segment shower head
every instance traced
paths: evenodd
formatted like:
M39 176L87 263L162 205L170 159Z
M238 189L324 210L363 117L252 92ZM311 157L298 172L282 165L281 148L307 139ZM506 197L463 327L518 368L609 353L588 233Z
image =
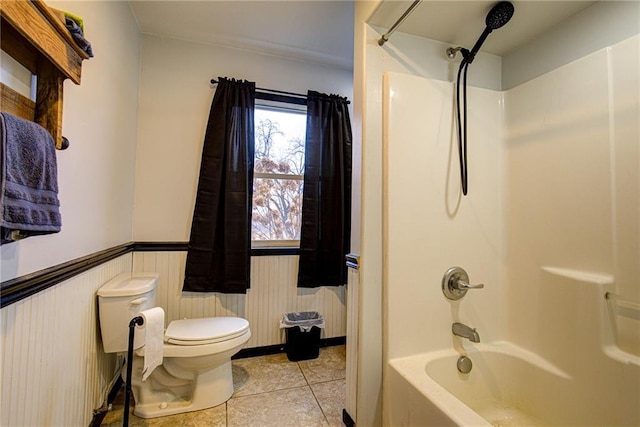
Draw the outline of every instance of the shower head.
M486 27L478 40L470 52L463 50L463 53L465 58L465 62L469 64L472 63L481 46L484 42L489 34L494 30L502 27L510 20L514 13L515 9L512 3L508 1L501 1L493 6L491 10L488 13L485 20Z
M460 163L461 181L463 195L467 195L468 186L467 183L468 174L467 165L467 103L466 86L468 65L472 63L481 46L492 31L502 27L510 20L514 13L514 8L513 4L507 1L501 1L493 6L487 15L485 21L486 25L485 29L471 51L464 48L451 48L447 49L447 56L451 58L455 57L455 53L459 50L463 53L463 59L459 66L456 88L458 135L458 142ZM463 121L461 121L460 98L460 80L462 75L463 77L463 100L464 110Z
M485 20L486 26L492 30L498 29L506 24L510 20L513 15L515 10L513 4L508 1L501 1L495 5L488 13Z

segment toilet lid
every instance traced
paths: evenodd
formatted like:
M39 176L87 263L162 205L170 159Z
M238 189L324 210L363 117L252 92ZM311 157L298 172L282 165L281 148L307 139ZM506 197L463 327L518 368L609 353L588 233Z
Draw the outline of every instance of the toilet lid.
M165 332L165 341L172 344L185 345L198 345L209 344L228 340L244 334L249 328L249 324L247 320L239 317L210 317L206 318L175 320L170 323Z

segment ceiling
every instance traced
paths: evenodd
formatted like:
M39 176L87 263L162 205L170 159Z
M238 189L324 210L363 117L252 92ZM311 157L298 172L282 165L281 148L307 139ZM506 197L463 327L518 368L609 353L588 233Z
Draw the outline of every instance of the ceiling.
M485 17L497 0L460 1L455 0L443 1L435 1L425 0L417 6L401 25L397 31L444 42L456 46L471 48L485 28ZM501 56L534 39L555 25L594 3L596 1L550 1L512 0L515 10L513 17L505 26L494 31L487 39L481 48L483 52ZM378 8L368 23L387 31L413 2L409 1L386 1Z
M353 57L353 37L354 5L353 1L160 1L135 1L130 1L132 10L138 21L141 32L232 47L352 69Z
M345 68L352 68L353 59L354 0L224 1L148 1L133 0L129 3L143 33L152 34L226 46ZM485 15L496 1L441 1L423 0L397 31L471 48L484 28ZM539 35L561 21L596 2L593 1L540 1L514 0L515 14L509 23L489 37L481 49L485 52L502 56ZM386 0L379 6L368 23L386 30L391 27L413 1Z

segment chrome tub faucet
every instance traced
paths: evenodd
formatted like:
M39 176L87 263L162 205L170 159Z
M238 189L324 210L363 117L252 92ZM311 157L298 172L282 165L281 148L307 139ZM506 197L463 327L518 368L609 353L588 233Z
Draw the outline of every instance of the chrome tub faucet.
M461 323L456 322L452 324L452 330L453 334L460 337L469 339L471 342L480 343L480 338L475 328L471 328L468 326Z

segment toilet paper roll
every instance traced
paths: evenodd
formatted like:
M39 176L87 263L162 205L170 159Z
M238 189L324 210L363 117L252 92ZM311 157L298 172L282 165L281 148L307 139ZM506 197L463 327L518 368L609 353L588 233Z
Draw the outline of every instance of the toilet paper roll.
M142 372L142 379L144 382L157 366L161 365L163 361L163 348L164 326L164 310L159 307L155 307L141 312L138 314L143 317L144 322L141 327L145 328L144 360L144 364Z

